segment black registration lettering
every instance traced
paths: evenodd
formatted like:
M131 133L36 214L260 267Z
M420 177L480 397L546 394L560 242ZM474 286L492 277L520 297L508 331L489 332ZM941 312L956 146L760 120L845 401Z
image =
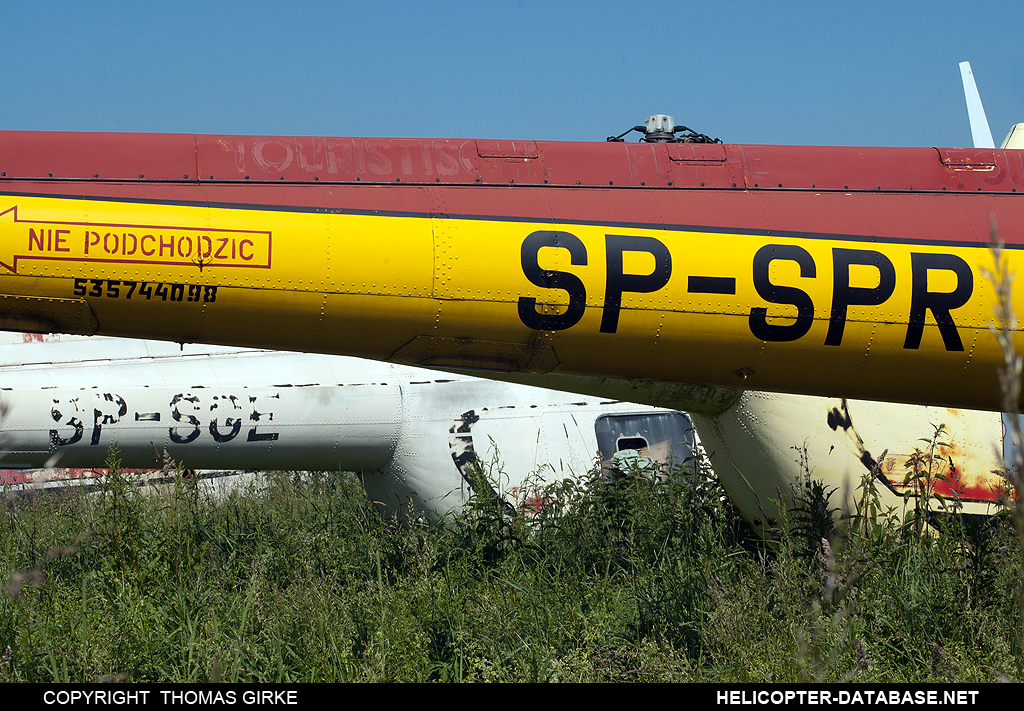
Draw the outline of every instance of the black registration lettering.
M828 330L825 341L825 345L837 346L841 344L847 317L848 306L853 305L878 306L890 298L895 290L896 282L895 268L889 259L878 251L841 248L833 248L833 297ZM879 275L879 283L877 287L854 287L850 285L850 269L851 265L862 265L876 268Z
M64 424L73 428L73 433L68 437L62 437L59 430L55 429L49 430L49 435L51 451L58 446L65 446L77 443L82 439L84 432L84 423L75 416L71 416ZM54 422L60 425L64 417L58 400L54 400L50 415ZM69 404L73 406L77 411L77 405L73 399Z
M273 412L259 412L256 407L256 403L258 396L250 396L249 400L252 407L252 411L249 418L253 425L248 433L246 441L251 442L274 441L278 440L279 436L279 432L257 432L261 420L265 417L269 420L273 420ZM263 396L268 399L280 399L280 395Z
M127 406L125 400L119 395L112 393L104 393L102 396L102 401L112 403L116 409L116 413L110 412L106 406L104 409L94 408L93 413L93 427L90 444L98 446L103 426L117 423L127 413Z
M772 261L785 260L797 262L800 267L800 277L813 279L816 275L816 267L811 254L799 246L791 245L769 245L762 246L755 255L753 262L753 284L759 296L770 303L797 306L797 315L795 323L785 325L771 324L767 323L767 307L752 307L749 317L749 328L755 337L764 341L777 342L795 341L807 333L813 322L814 305L811 297L804 291L795 287L783 286L772 284L769 277L769 268Z
M966 304L973 292L973 273L969 265L959 256L948 254L911 253L912 273L912 290L910 314L904 349L916 349L920 347L925 323L926 312L930 310L934 317L945 347L946 351L963 351L964 347L950 311ZM944 270L953 272L957 278L957 284L953 292L933 292L928 290L928 271Z
M179 431L180 427L170 427L168 431L170 440L178 444L187 444L198 438L201 432L200 421L194 414L186 414L179 411L179 404L185 402L191 403L193 411L198 411L199 397L188 394L180 393L175 395L170 403L172 418L176 421L188 424L193 428L184 434Z
M209 431L214 440L219 443L227 442L232 440L239 434L242 424L241 418L233 418L229 417L225 419L225 427L229 428L226 433L221 433L217 420L211 420L209 427Z
M600 330L604 333L616 333L623 292L642 293L652 293L664 287L668 282L671 275L671 256L667 247L659 240L646 236L606 235L606 258L607 274L604 305ZM651 273L646 275L624 274L623 257L624 252L647 252L655 258L655 266Z
M538 252L545 246L562 248L569 251L571 265L583 266L587 265L587 255L585 246L581 240L571 233L560 231L536 231L527 236L521 247L521 262L524 275L533 284L544 289L561 289L569 295L569 305L563 314L545 314L537 311L535 297L520 297L518 303L518 313L521 320L528 328L539 330L561 330L569 328L579 322L585 311L586 293L584 283L576 276L569 273L542 269L538 262Z
M214 440L218 443L224 443L233 440L240 432L242 425L242 417L226 417L223 422L227 432L221 431L218 421L219 418L215 416L210 422L209 431ZM233 411L242 410L235 395L223 395L221 396L213 396L213 402L210 407L211 412L226 409Z

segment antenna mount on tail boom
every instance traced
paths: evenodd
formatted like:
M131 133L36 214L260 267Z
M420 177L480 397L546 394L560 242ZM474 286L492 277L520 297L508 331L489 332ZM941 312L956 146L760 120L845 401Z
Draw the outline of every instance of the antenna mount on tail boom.
M685 126L675 126L673 117L667 115L657 114L647 118L644 125L635 126L616 136L609 136L605 141L612 142L624 142L624 136L634 131L644 134L642 141L650 143L722 143L721 139L717 138L713 139L704 134L700 134ZM678 136L674 134L683 134Z

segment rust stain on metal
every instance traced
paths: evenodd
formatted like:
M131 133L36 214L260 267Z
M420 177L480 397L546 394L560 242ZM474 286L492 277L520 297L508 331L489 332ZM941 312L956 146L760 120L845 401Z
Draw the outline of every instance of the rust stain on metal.
M895 489L901 493L914 489L921 490L928 485L932 493L951 499L997 502L999 498L1001 479L998 474L990 471L972 455L972 449L963 446L953 438L947 443L937 445L933 454L924 451L922 456L916 458L911 454L902 455L905 465L909 463L904 477L890 477Z

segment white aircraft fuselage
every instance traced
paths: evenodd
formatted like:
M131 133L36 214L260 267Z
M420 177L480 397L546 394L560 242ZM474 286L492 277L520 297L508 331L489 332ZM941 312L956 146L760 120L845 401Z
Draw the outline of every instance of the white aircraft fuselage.
M772 524L778 514L778 499L811 476L839 492L833 505L851 511L863 476L875 470L884 504L899 510L905 493L918 493L908 476L916 449L931 456L934 493L959 499L969 513L992 513L998 494L1002 430L998 413L755 392L696 389L684 404L693 415L667 409L347 357L100 338L0 346L0 402L4 410L0 433L4 467L100 467L115 442L127 468L159 468L163 451L192 469L273 470L346 470L362 472L367 491L385 512L396 513L410 503L433 521L463 506L472 492L472 462L497 460L493 483L512 504L522 504L532 485L586 476L620 449L638 449L654 459L681 461L693 455L692 421L723 485L744 516L758 526ZM939 424L944 428L933 450L929 441Z

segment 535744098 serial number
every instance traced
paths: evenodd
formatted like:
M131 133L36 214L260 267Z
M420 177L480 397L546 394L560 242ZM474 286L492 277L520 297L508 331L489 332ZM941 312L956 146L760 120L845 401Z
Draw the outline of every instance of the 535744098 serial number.
M161 301L211 303L216 302L217 286L174 283L169 284L120 280L104 280L75 278L73 292L74 296L87 296L109 298L144 298L149 301L158 297Z

